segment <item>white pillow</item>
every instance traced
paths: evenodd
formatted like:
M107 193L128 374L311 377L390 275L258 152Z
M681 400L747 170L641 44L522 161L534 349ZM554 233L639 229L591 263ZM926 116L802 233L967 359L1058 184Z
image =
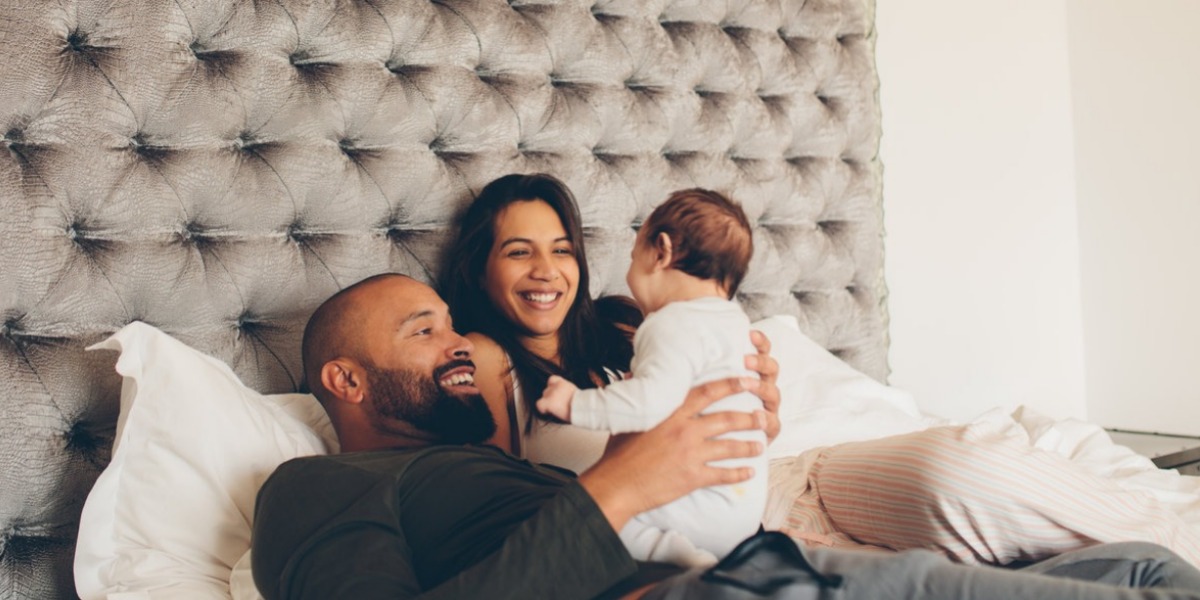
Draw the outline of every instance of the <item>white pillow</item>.
M771 343L771 354L781 366L777 382L781 395L780 415L781 433L767 448L771 459L795 456L807 449L918 431L938 421L924 416L909 393L883 384L858 371L803 334L794 316L776 315L753 323L752 327L766 334Z
M231 569L248 552L255 499L260 485L280 463L292 458L337 451L336 439L326 415L313 396L297 394L265 396L245 387L225 363L199 352L145 323L134 322L90 349L120 350L116 370L124 376L119 417L111 462L98 479L83 508L74 566L77 593L84 599L229 598Z

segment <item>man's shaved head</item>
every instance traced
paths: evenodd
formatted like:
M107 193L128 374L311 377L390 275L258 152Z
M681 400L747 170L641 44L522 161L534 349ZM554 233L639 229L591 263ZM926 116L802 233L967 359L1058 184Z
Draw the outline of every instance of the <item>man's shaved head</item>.
M367 278L340 291L320 305L310 318L304 332L302 344L302 359L306 383L310 391L324 404L329 400L329 392L321 382L321 370L324 364L338 357L346 357L360 362L363 358L362 340L364 336L364 321L367 313L359 297L363 291L384 281L396 279L414 280L402 274L386 273Z
M496 429L491 413L473 382L474 366L470 359L472 343L454 331L447 305L430 286L396 273L370 277L335 294L316 310L306 326L302 347L306 383L328 413L344 450L374 449L437 443L478 443L488 440Z

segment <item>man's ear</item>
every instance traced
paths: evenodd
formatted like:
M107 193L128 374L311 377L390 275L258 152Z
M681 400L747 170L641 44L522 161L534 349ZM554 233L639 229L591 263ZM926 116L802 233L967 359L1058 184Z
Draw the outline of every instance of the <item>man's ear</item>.
M337 358L324 363L320 372L321 382L336 400L353 404L360 404L364 397L363 375L356 363L344 358Z
M655 262L655 270L665 270L671 266L673 257L673 246L670 236L665 232L660 232L654 241L654 247L656 251Z

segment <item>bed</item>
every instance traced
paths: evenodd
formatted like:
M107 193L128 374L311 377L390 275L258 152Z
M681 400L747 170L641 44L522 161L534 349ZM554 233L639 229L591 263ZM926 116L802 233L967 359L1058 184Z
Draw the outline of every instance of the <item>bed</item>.
M147 360L187 355L202 386L226 381L245 406L271 393L271 414L305 424L299 364L299 335L310 312L333 292L374 273L395 271L430 282L437 273L457 215L486 181L509 172L549 172L565 180L579 199L585 223L594 295L625 292L624 275L635 226L671 190L698 185L728 192L742 202L754 226L755 259L738 297L752 316L789 315L835 364L853 368L847 384L883 387L888 372L877 100L871 0L718 1L276 0L72 0L50 3L16 0L0 8L0 287L0 598L74 598L78 590L73 565L85 501L110 462L118 432L130 432L130 370L117 374L114 351L86 350L120 331L145 335L106 346L141 347ZM173 433L213 456L228 454L228 439L198 437L205 428L182 421ZM193 389L176 392L211 418L232 400ZM328 448L328 439L301 432L293 448ZM191 514L187 527L205 531L203 515Z

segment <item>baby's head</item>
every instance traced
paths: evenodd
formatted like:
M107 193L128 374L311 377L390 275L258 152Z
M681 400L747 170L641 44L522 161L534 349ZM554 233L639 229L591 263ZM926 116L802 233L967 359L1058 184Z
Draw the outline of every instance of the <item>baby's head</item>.
M679 271L695 279L711 283L727 298L732 298L745 275L753 252L752 237L748 220L740 206L718 193L708 190L695 188L675 192L646 219L639 231L633 252L633 260L627 280L635 297L647 312L658 309L664 301L646 301L657 275L669 270Z

